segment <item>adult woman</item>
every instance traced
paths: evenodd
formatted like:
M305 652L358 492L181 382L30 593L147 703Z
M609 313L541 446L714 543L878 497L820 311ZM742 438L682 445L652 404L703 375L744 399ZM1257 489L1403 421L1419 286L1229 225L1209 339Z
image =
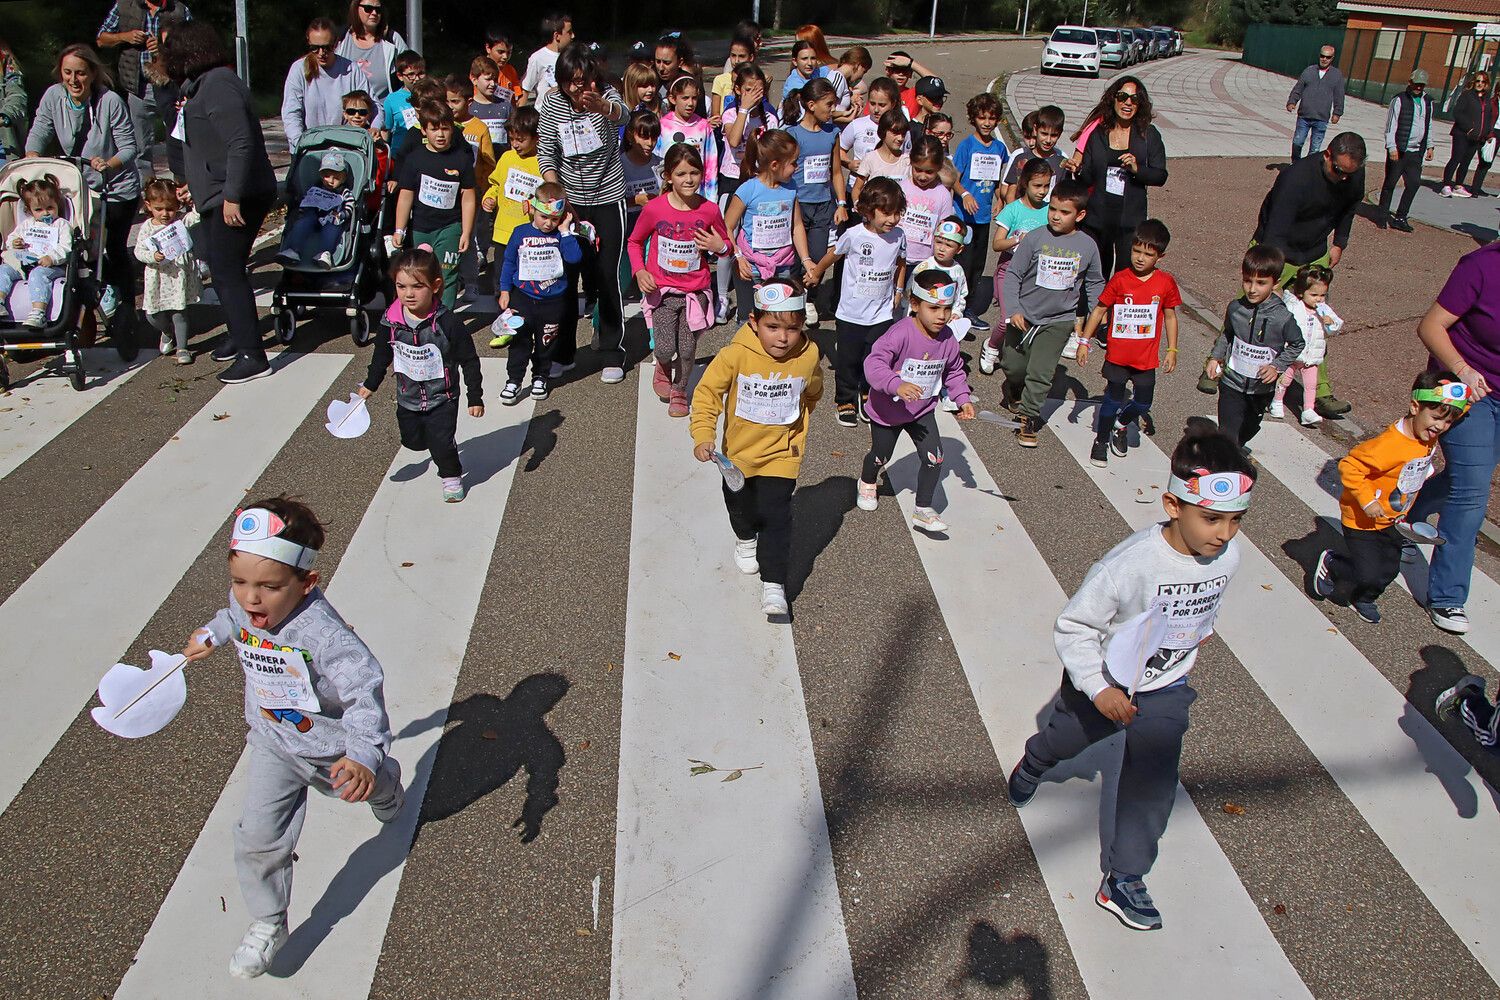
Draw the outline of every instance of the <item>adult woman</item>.
M26 157L55 153L86 160L85 177L90 188L103 194L105 255L102 271L106 285L99 306L109 322L111 336L123 360L135 358L135 276L127 238L140 201L141 181L136 165L136 137L126 102L111 89L113 81L94 50L87 45L75 44L62 49L55 71L60 82L50 87L42 97L25 143Z
M0 147L6 159L22 155L24 151L24 136L27 130L28 114L28 99L20 67L10 47L4 40L0 38Z
M1495 133L1497 118L1500 114L1495 95L1491 91L1491 78L1487 72L1481 71L1473 75L1468 87L1460 94L1453 111L1452 146L1450 158L1445 167L1441 192L1445 196L1473 196L1482 194L1482 183L1489 164L1481 158L1473 186L1465 189L1463 183L1471 161L1487 139Z
M622 294L619 279L626 211L624 171L620 159L619 128L628 115L619 91L605 83L587 45L573 42L560 53L556 66L557 87L541 101L537 155L544 179L562 183L574 218L591 223L597 234L598 249L584 265L592 269L592 284L599 303L595 342L603 364L601 379L608 384L623 381L625 357ZM558 364L570 367L575 347L572 336L565 336L557 352Z
M207 259L224 313L227 333L225 343L213 352L214 360L234 362L217 377L224 383L244 382L271 373L257 323L257 313L248 273L249 254L261 223L277 197L277 181L266 151L264 137L250 91L233 71L233 60L216 31L206 22L196 20L174 30L162 45L168 76L180 83L184 103L179 114L185 138L185 169L192 200L201 215Z
M338 44L337 54L353 63L369 79L369 90L376 108L380 107L393 88L392 65L396 56L409 48L404 38L387 21L383 0L351 0L347 14L348 30Z
M1099 124L1088 137L1076 178L1092 188L1083 225L1098 245L1102 270L1107 277L1128 266L1132 235L1136 227L1147 218L1147 187L1163 185L1167 181L1166 155L1161 134L1152 124L1152 107L1144 85L1135 76L1123 76L1112 81L1089 118L1097 118Z
M1409 519L1419 522L1439 512L1438 532L1446 543L1434 549L1428 585L1428 611L1435 626L1460 635L1470 628L1464 607L1468 597L1477 534L1485 516L1493 476L1500 453L1500 359L1500 243L1492 243L1462 257L1418 327L1418 336L1437 367L1457 373L1475 398L1468 413L1440 438L1445 468L1422 488Z
M323 125L343 124L342 97L353 91L370 91L373 83L354 63L335 52L333 21L319 16L310 22L306 32L307 54L290 65L285 82L281 116L288 143L293 145L304 130ZM370 128L382 128L382 116L378 102Z

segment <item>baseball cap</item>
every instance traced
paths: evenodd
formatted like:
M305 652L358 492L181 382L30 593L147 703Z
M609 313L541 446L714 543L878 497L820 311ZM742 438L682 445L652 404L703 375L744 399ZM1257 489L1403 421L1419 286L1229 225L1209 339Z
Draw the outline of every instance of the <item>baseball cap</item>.
M320 161L320 171L335 171L344 172L347 168L346 160L343 153L336 151L328 151L323 154Z
M1427 71L1420 69L1415 69L1411 74L1409 79L1411 83L1425 85L1429 84L1429 77Z
M944 82L940 77L932 76L927 76L921 78L915 85L915 91L917 95L933 101L942 101L949 92Z

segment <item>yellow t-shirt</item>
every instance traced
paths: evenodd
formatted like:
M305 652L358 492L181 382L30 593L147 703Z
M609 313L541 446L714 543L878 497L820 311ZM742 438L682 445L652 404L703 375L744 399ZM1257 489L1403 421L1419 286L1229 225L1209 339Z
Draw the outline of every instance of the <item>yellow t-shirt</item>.
M527 221L523 208L524 202L542 181L538 158L534 155L523 158L512 149L508 149L500 157L489 179L490 186L485 194L485 198L494 198L496 202L496 214L494 241L498 244L507 244L515 228Z
M480 119L472 116L461 125L461 134L475 152L475 178L485 178L490 176L494 170L495 160L493 144L486 126Z

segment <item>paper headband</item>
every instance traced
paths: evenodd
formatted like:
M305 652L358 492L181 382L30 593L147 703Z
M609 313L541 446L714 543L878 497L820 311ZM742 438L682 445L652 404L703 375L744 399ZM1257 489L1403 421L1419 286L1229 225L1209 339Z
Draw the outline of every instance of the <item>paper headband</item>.
M1445 381L1431 389L1415 389L1411 396L1415 402L1438 404L1454 407L1462 413L1467 412L1472 400L1469 386L1463 382Z
M1205 470L1196 470L1195 475L1185 480L1174 475L1170 477L1167 492L1185 502L1208 509L1224 512L1237 512L1249 509L1250 495L1254 482L1250 477L1241 473L1209 473Z
M281 518L264 508L251 508L236 511L230 544L231 550L255 554L303 570L311 569L319 550L279 537L287 526Z
M754 305L756 309L765 312L790 312L804 310L807 302L805 294L796 293L790 286L777 282L763 284L755 290Z
M564 214L566 209L566 199L545 200L533 196L530 200L533 209L549 216L560 216Z
M959 222L952 220L944 220L938 224L934 234L935 238L946 239L964 246L969 245L972 237L972 232L968 227Z
M956 282L948 284L939 285L931 289L925 289L919 284L914 284L910 292L913 297L932 304L941 305L951 305L956 301L958 286Z

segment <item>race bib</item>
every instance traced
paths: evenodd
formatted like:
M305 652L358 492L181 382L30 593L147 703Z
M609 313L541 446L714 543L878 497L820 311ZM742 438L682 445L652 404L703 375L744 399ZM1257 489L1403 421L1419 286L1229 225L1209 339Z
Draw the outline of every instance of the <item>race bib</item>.
M831 155L826 153L821 155L811 155L804 158L803 163L803 181L807 184L824 184L830 182L831 172Z
M1105 183L1105 189L1107 194L1115 196L1123 196L1125 191L1127 172L1124 167L1114 165L1107 168Z
M417 199L421 204L435 209L450 210L456 206L460 187L459 181L444 181L423 173L420 180Z
M1038 287L1055 290L1066 290L1073 286L1079 261L1076 257L1054 256L1038 253L1037 264L1036 283Z
M157 252L161 252L166 259L174 261L181 259L191 250L193 244L184 222L179 219L164 228L151 237L152 244Z
M419 127L419 118L417 110L409 106L402 109L401 114L402 120L404 127L408 129Z
M805 384L804 378L769 379L756 376L738 375L735 410L737 417L762 425L785 426L796 422L801 410L800 404Z
M909 358L904 361L900 373L901 380L916 386L921 390L923 399L936 397L947 363L941 359L921 359Z
M859 298L872 299L890 298L893 294L894 268L877 268L865 261L859 261L855 266L854 296Z
M541 177L528 173L512 166L508 169L504 189L506 199L521 203L528 201L543 182Z
M1238 338L1233 341L1229 364L1229 368L1248 379L1257 379L1260 367L1272 362L1277 354L1267 346L1253 344Z
M321 714L321 706L314 690L308 666L301 653L294 650L282 650L267 646L255 647L235 639L234 643L253 701L260 707L267 710L295 710L306 713Z
M518 253L518 274L521 281L528 282L546 282L561 278L564 274L564 263L560 253L554 244L538 246L522 246Z
M672 240L658 235L653 238L656 251L657 262L662 271L671 274L687 274L698 270L702 259L701 252L693 241Z
M1114 305L1110 337L1127 340L1143 340L1152 339L1155 335L1159 305L1155 303L1143 304L1133 304L1123 303Z
M19 234L26 245L26 251L39 258L44 257L56 257L58 249L55 239L55 232L52 226L41 222L33 221L26 224Z
M1186 650L1196 648L1213 633L1213 624L1221 598L1230 578L1225 576L1197 583L1185 584L1160 584L1154 603L1163 607L1168 620L1168 628L1161 645L1164 650Z
M635 180L626 180L627 197L632 198L643 193L653 197L660 193L658 181L654 177Z
M909 202L900 225L906 234L909 243L927 245L932 243L933 233L937 220L936 210Z
M983 153L976 153L971 156L969 170L971 178L977 181L998 182L1001 177L1003 159L999 154Z
M487 120L484 123L489 134L493 145L501 146L507 143L507 129L506 125L503 121L495 120Z
M393 344L395 370L407 378L419 382L437 381L443 378L443 359L437 346L432 344L413 345L398 341Z
M574 121L563 123L559 131L559 137L564 155L570 157L582 156L601 148L603 143L597 130L590 121Z
M792 219L790 213L781 215L757 215L752 218L751 247L756 250L776 250L789 245L792 241Z
M1432 460L1430 456L1409 460L1402 469L1397 479L1397 490L1403 494L1413 494L1420 490L1424 483L1432 474Z

